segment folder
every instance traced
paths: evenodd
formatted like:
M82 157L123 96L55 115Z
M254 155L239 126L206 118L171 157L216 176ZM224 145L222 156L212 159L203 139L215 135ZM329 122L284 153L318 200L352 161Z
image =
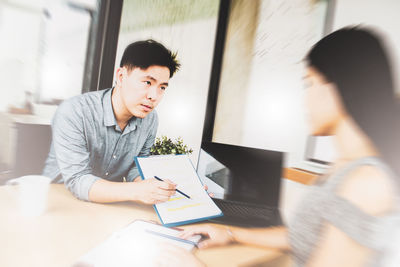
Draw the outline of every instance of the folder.
M224 215L204 189L203 185L194 168L188 156L184 155L166 155L142 157L135 157L135 161L142 179L151 179L157 176L164 180L168 179L177 184L177 189L191 197L189 198L178 192L174 195L170 197L168 201L153 205L162 224L166 226L176 226L206 220Z

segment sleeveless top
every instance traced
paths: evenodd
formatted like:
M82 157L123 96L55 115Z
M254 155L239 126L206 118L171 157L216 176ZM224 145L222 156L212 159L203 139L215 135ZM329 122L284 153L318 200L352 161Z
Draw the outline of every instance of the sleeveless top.
M397 254L395 250L400 246L400 238L396 239L395 231L400 232L400 209L399 190L395 191L395 201L394 208L388 213L383 216L378 217L370 215L364 212L359 208L337 194L337 190L349 172L363 165L372 165L384 171L391 179L394 187L398 188L398 183L397 178L387 165L378 158L374 157L366 157L351 162L333 174L325 182L321 181L311 186L309 194L304 198L298 207L297 211L289 224L289 239L292 249L293 259L296 266L305 266L311 255L318 245L321 237L321 232L324 226L331 224L342 231L348 236L363 246L370 248L373 252L367 261L366 266L390 266L385 261L388 253Z

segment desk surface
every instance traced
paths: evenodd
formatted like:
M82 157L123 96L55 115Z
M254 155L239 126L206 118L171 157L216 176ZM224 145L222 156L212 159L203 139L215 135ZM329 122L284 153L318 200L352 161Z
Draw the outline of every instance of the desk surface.
M64 266L69 266L78 258L90 249L104 240L115 231L122 228L135 219L158 220L152 206L133 203L103 204L90 203L78 200L67 191L63 185L50 185L47 211L39 217L31 218L22 217L18 210L18 186L0 186L0 211L2 215L0 222L0 266L39 266L43 267ZM195 252L198 257L209 266L249 266L264 262L274 261L285 256L276 251L241 245L231 245L224 247L208 249Z

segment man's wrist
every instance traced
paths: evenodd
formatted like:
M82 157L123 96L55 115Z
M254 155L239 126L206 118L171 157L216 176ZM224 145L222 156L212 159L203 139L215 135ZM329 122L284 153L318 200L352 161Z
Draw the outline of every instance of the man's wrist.
M124 189L126 196L126 198L130 201L137 201L139 200L138 193L137 195L138 189L136 188L140 185L138 183L130 182L126 182L128 183L123 183Z
M133 178L132 182L138 182L142 180L141 177L142 176L138 176L134 178Z

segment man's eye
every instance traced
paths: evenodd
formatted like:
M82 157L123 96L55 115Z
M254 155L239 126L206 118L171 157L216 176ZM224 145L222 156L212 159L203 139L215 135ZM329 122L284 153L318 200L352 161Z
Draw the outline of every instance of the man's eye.
M149 81L145 81L143 82L147 85L151 85L151 82Z
M159 88L162 90L166 90L166 87L163 86Z

